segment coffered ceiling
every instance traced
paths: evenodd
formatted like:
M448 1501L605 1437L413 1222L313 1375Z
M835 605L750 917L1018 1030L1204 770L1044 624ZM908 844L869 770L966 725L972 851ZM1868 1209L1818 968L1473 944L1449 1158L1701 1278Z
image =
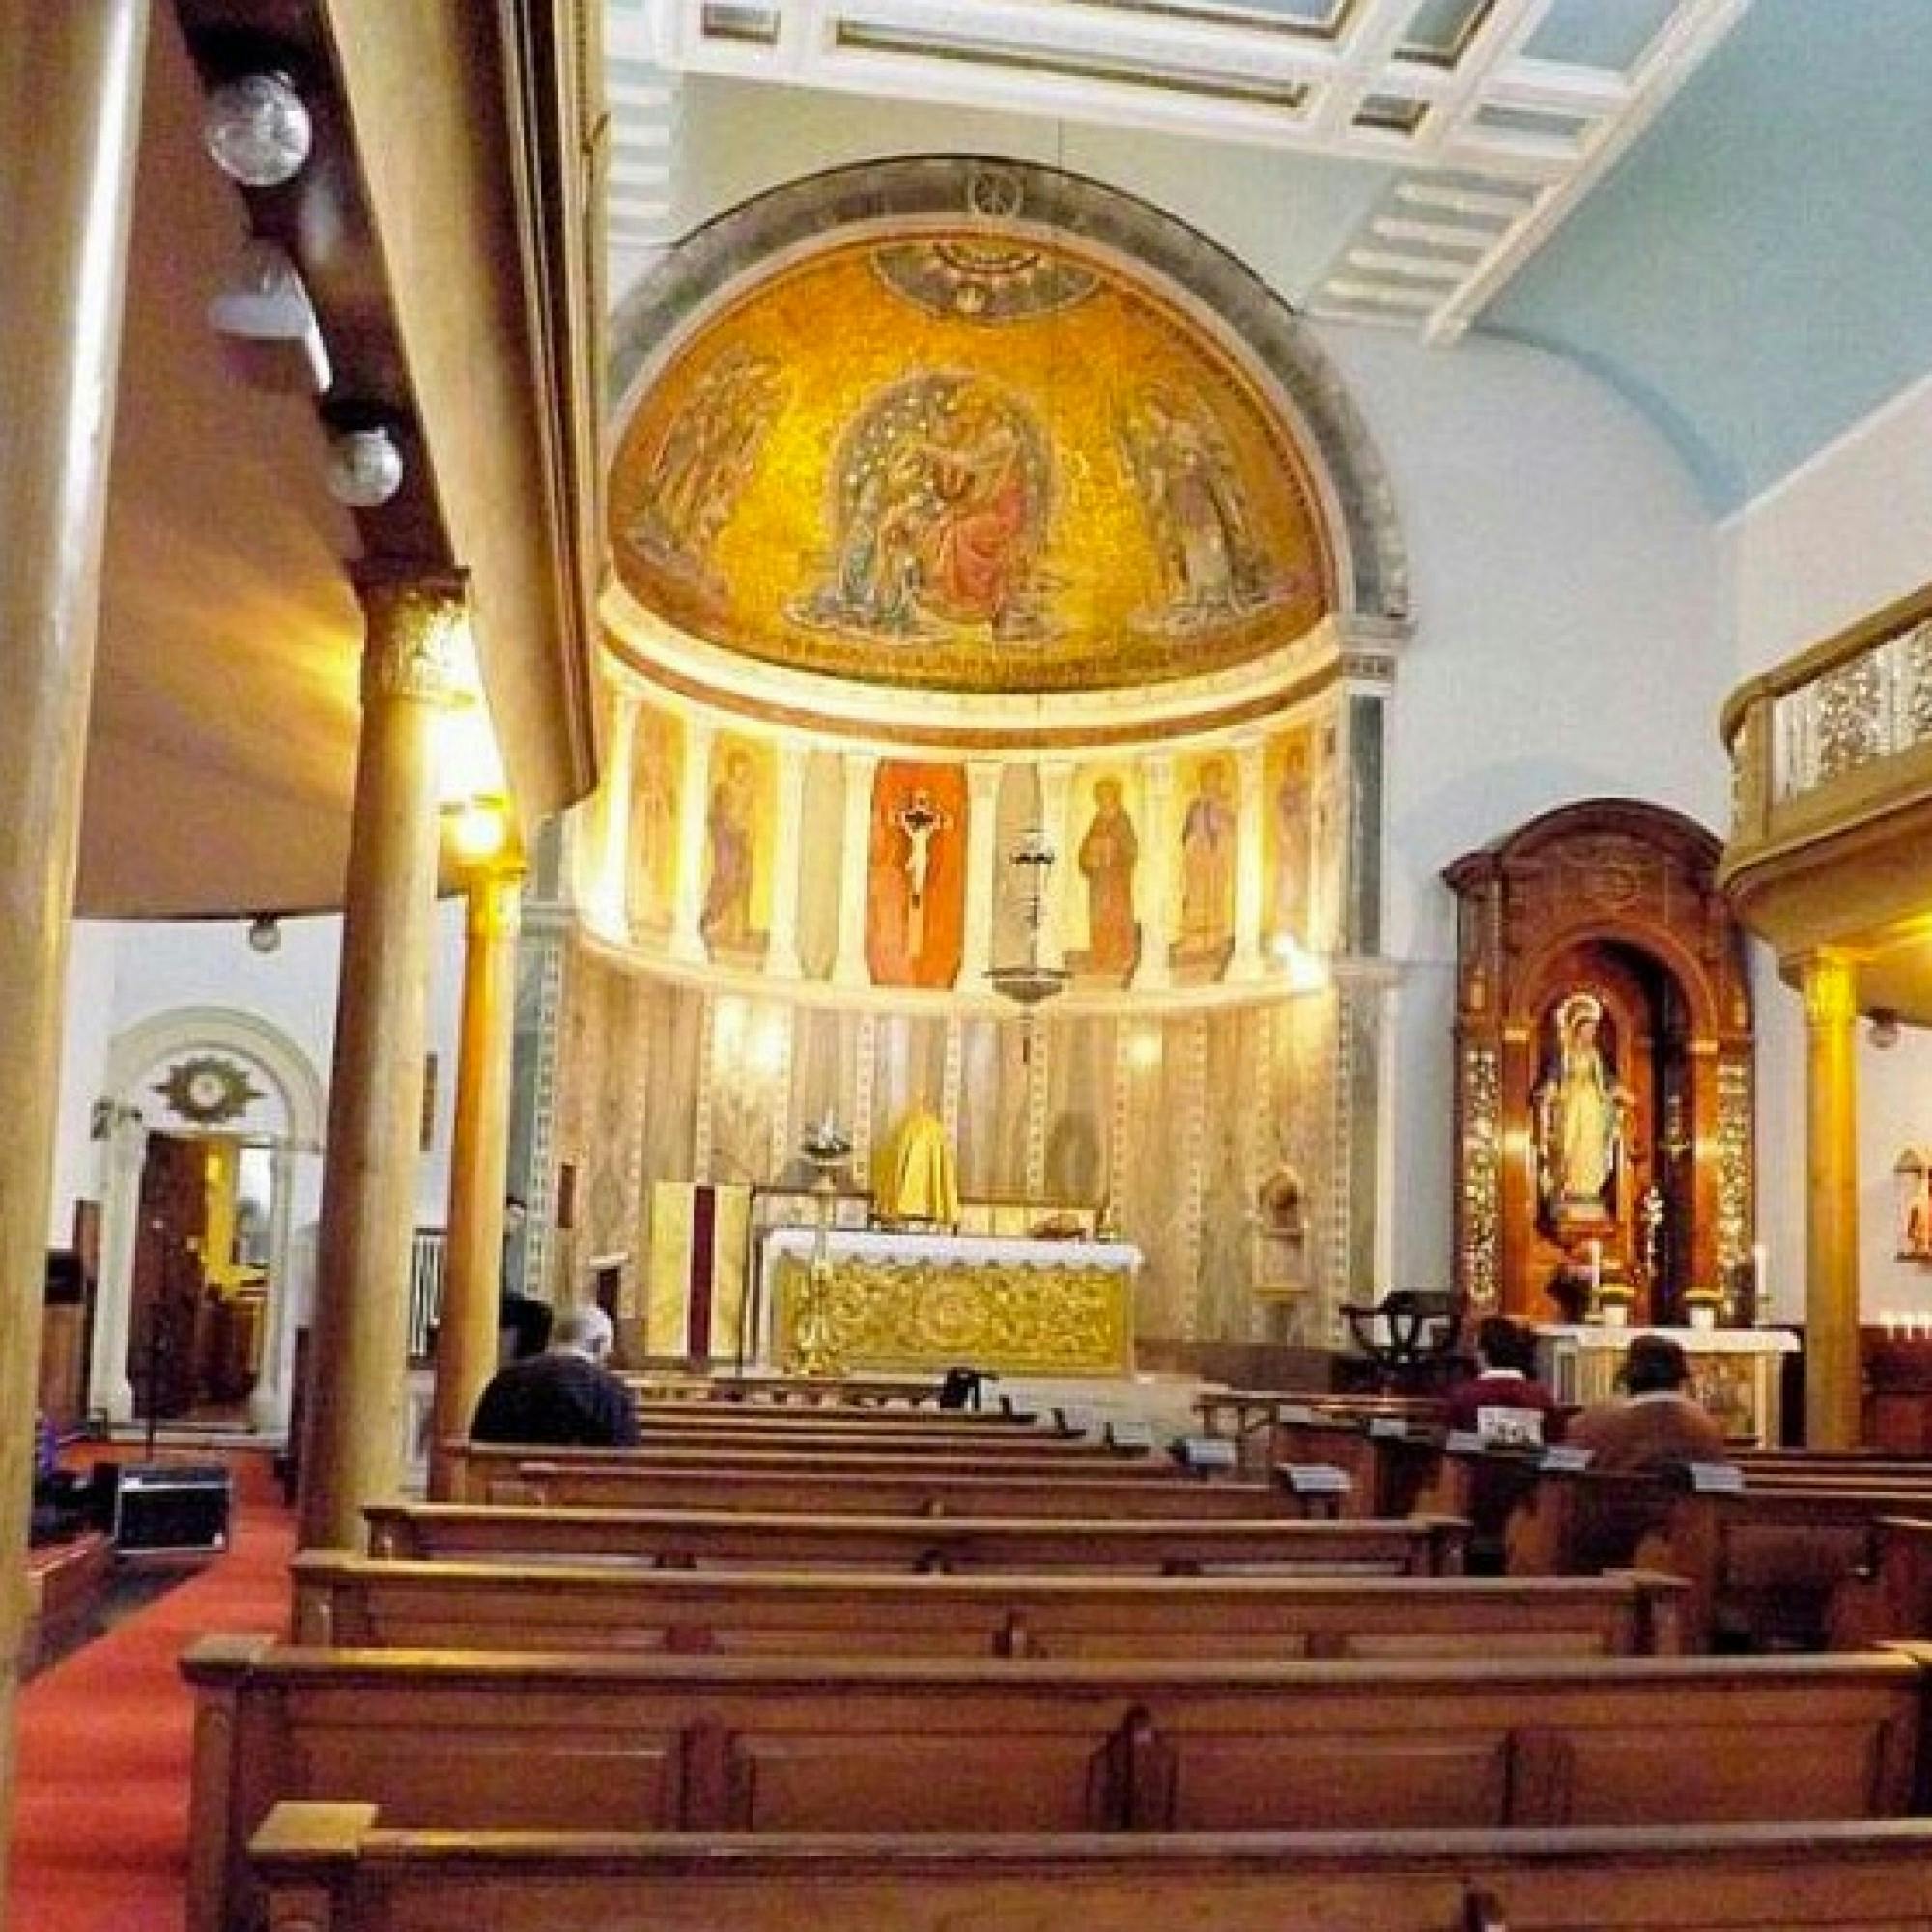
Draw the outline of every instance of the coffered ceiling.
M1749 0L609 0L617 136L611 223L621 280L666 239L650 218L668 210L677 141L673 74L699 73L1238 143L1364 164L1380 180L1359 225L1304 292L1313 313L1410 326L1432 342L1452 342L1568 215L1742 16Z

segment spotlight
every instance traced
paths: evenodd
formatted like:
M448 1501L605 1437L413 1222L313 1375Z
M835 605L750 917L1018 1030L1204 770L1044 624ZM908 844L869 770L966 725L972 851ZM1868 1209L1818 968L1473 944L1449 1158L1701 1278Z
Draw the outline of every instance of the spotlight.
M270 187L288 182L302 168L311 151L314 130L308 109L287 76L276 72L257 72L223 83L211 91L204 108L203 134L208 154L232 180L248 187Z
M247 945L257 953L267 955L274 952L280 948L282 941L278 916L268 913L257 914L249 923L246 935Z
M231 343L256 346L247 373L264 377L264 386L280 388L308 387L318 394L327 391L333 376L313 306L298 270L285 249L272 240L251 238L208 307L209 323Z
M1873 1048L1888 1050L1896 1046L1901 1038L1901 1028L1898 1013L1889 1008L1877 1008L1872 1010L1869 1017L1869 1038Z
M328 488L336 499L352 509L374 509L390 501L400 489L404 472L403 457L388 428L378 426L339 431L333 438L327 479Z

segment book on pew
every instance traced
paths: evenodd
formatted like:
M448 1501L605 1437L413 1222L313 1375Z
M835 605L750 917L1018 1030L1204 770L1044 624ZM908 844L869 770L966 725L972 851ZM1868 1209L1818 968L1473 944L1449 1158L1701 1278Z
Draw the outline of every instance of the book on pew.
M1350 1480L1346 1471L1336 1465L1320 1463L1290 1463L1282 1465L1282 1473L1291 1490L1297 1495L1346 1494L1350 1487Z

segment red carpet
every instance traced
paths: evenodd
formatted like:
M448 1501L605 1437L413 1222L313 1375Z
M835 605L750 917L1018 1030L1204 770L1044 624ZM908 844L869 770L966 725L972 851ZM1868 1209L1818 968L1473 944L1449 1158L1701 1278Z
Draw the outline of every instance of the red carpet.
M287 1565L294 1544L292 1520L271 1486L267 1457L241 1453L228 1458L237 1481L232 1548L204 1570L32 1681L21 1696L19 1785L15 1804L8 1925L14 1932L181 1932L185 1866L185 1828L192 1710L175 1667L179 1653L197 1635L213 1631L282 1631L287 1617Z

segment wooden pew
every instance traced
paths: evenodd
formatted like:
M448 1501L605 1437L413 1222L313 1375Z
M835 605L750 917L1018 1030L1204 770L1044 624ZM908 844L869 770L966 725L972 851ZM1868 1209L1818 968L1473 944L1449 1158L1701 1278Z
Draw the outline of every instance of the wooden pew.
M1144 1455L1117 1460L1080 1450L1025 1455L923 1449L817 1448L778 1444L650 1439L634 1448L587 1448L449 1441L444 1447L458 1500L488 1500L498 1484L523 1480L522 1472L532 1465L577 1473L665 1476L718 1473L773 1474L798 1480L844 1475L921 1481L981 1476L1000 1481L1024 1482L1071 1479L1178 1483L1191 1481L1171 1458Z
M1606 1563L1659 1570L1685 1577L1691 1586L1687 1611L1690 1641L1698 1648L1719 1634L1765 1644L1821 1647L1829 1640L1833 1597L1850 1578L1874 1567L1879 1520L1932 1501L1921 1492L1858 1486L1750 1487L1737 1492L1687 1493L1671 1479L1545 1471L1510 1522L1511 1574L1580 1574Z
M1460 1574L1466 1525L1441 1517L1339 1522L1263 1518L1202 1521L1153 1518L1109 1520L846 1516L734 1511L639 1511L394 1503L367 1507L372 1554L379 1558L523 1560L540 1557L652 1564L667 1568L858 1569L907 1572L1021 1571L1126 1572L1154 1576L1238 1572L1416 1576Z
M488 1500L541 1506L925 1515L1126 1518L1236 1519L1298 1514L1304 1506L1284 1487L1229 1480L1157 1479L1157 1475L939 1474L910 1470L900 1474L872 1474L846 1467L826 1472L803 1463L759 1470L732 1467L633 1468L533 1460L490 1482Z
M667 1834L432 1833L388 1828L366 1803L278 1804L254 1838L253 1861L275 1926L332 1932L545 1932L594 1925L601 1932L792 1932L809 1923L862 1932L932 1932L1063 1925L1084 1932L1147 1932L1150 1926L1219 1932L1866 1932L1923 1924L1932 1915L1932 1820L1442 1833L1011 1835L908 1839L872 1835L719 1836L699 1845Z
M93 1530L65 1542L29 1549L26 1558L26 1619L22 1636L21 1674L33 1673L67 1648L89 1629L113 1571L113 1549L107 1536Z
M1855 1649L1885 1641L1932 1637L1932 1518L1879 1517L1872 1525L1872 1548L1868 1564L1834 1589L1827 1612L1827 1638L1830 1649Z
M911 1832L1375 1830L1886 1817L1908 1811L1916 1791L1922 1671L1917 1655L1367 1664L1180 1664L376 1652L282 1647L261 1638L204 1638L182 1661L196 1700L188 1932L252 1922L244 1847L275 1803L288 1799L362 1799L413 1827L787 1832L850 1828Z
M1677 1579L1629 1572L1594 1578L1152 1578L1137 1577L906 1576L615 1570L611 1568L380 1561L314 1551L295 1558L293 1630L297 1642L352 1647L679 1653L1259 1660L1449 1656L1670 1654L1682 1648L1676 1607L1687 1587Z

